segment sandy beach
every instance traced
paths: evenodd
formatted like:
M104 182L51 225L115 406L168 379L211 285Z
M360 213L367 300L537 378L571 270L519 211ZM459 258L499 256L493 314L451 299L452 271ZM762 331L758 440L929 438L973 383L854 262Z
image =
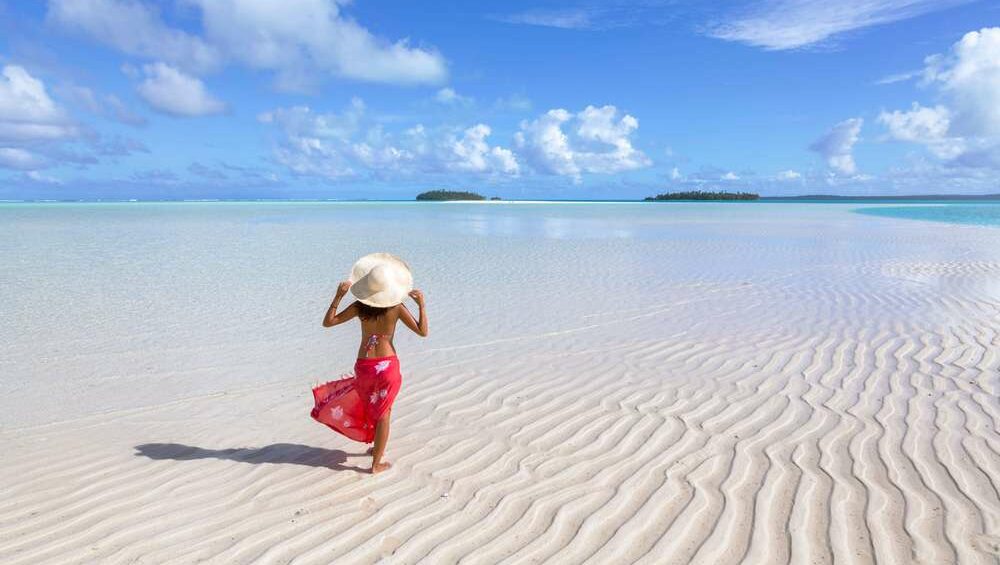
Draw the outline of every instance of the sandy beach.
M1000 552L1000 229L870 216L852 213L857 204L499 204L176 203L1 206L0 337L5 345L0 364L0 563L706 563L997 564ZM319 324L337 285L357 256L384 249L406 258L427 298L432 334L425 340L399 329L396 343L404 374L387 453L395 468L374 477L366 473L365 449L310 420L310 386L350 371L359 337L357 327L325 329ZM372 231L373 218L398 222L399 230Z

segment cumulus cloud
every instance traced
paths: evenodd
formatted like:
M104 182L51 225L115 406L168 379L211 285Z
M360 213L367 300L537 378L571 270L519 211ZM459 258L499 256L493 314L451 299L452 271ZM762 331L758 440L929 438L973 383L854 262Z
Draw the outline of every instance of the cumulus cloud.
M461 138L455 139L450 145L454 159L446 161L452 169L461 171L482 172L496 171L509 175L516 175L519 171L519 166L513 153L508 149L496 146L490 147L487 141L492 129L484 124L478 124L465 130Z
M70 117L49 95L44 83L19 65L5 65L0 73L0 168L28 171L49 167L61 161L85 164L93 161L93 157L80 155L61 149L62 145L79 140L83 134L80 127Z
M135 0L49 0L47 19L55 25L89 36L128 55L161 60L192 70L203 71L213 69L221 63L222 55L218 49L196 36L170 27L164 23L155 4L148 4Z
M955 165L994 168L1000 167L1000 26L967 33L953 45L949 53L932 55L926 58L921 83L926 88L932 89L941 103L928 107L914 102L909 110L882 111L878 120L886 127L891 138L900 141L924 145L935 156Z
M863 118L852 118L837 124L811 145L810 149L820 154L832 170L843 175L854 175L857 169L852 152L854 146L860 138L860 133L863 123Z
M145 78L136 88L141 97L155 110L175 116L188 117L209 115L223 112L226 108L225 104L210 95L200 79L186 74L164 63L156 63L142 67Z
M258 115L259 121L277 128L280 133L275 142L274 159L297 175L320 177L333 180L367 176L382 178L411 175L419 172L437 174L454 172L471 173L493 177L511 177L519 174L520 167L515 154L506 148L489 144L492 128L482 123L464 129L440 128L432 131L420 124L395 132L389 132L366 117L367 110L362 100L355 98L342 113L318 113L305 106L278 109Z
M738 180L741 178L737 174L731 171L729 171L720 177L721 180L725 180L730 181Z
M954 110L953 125L955 132L960 135L1000 135L1000 27L992 27L966 33L952 48L950 53L943 55L934 55L927 58L923 76L924 83L938 88Z
M315 0L293 0L277 3L248 0L191 0L201 7L206 37L231 57L253 68L278 71L279 84L294 88L314 70L324 71L347 78L375 82L406 84L440 83L447 77L447 70L443 57L434 50L410 46L406 39L393 42L376 37L353 19L343 16L341 8L347 1Z
M29 74L24 68L16 65L8 65L3 67L0 79L0 143L64 140L78 136L80 132L62 108L57 105L49 96L43 82Z
M147 122L144 117L134 112L120 100L117 96L108 94L100 95L87 87L70 84L55 88L56 93L64 100L91 113L120 123L137 127L144 126Z
M932 153L941 158L949 159L959 156L964 150L964 140L949 136L951 120L951 111L944 106L926 107L914 103L909 111L903 111L881 112L878 118L879 122L887 127L891 138L901 141L925 144Z
M196 35L169 25L153 3L136 0L50 0L47 19L55 25L84 34L132 56L164 62L187 73L199 74L215 70L231 60L257 70L274 71L279 88L291 90L313 89L325 74L363 81L399 84L436 84L444 81L447 75L445 60L436 50L411 46L406 39L391 41L377 37L353 19L341 13L348 0L287 0L283 2L262 2L255 0L187 0L199 10L203 35Z
M148 153L149 149L141 141L117 135L104 135L75 120L66 109L50 96L46 84L19 65L6 65L0 73L0 168L25 171L23 178L34 183L43 177L37 170L61 166L85 168L104 159L113 160L137 153ZM123 122L134 122L135 114L119 115L114 113L127 110L116 97L99 95L87 88L68 84L56 89L60 100L67 100L73 106Z
M552 109L534 120L522 122L515 138L515 146L538 173L568 176L580 181L582 173L593 173L604 174L639 169L650 165L651 161L644 153L633 146L631 137L639 125L637 119L627 114L621 116L617 108L611 105L601 107L589 106L575 114L563 109Z
M782 50L800 48L820 43L846 32L907 19L967 2L972 0L838 0L833 2L825 0L760 0L744 10L706 27L707 34L720 39L740 42L770 50Z
M802 174L794 170L788 169L790 170L780 171L776 176L777 180L785 181L789 181L798 180L802 179Z

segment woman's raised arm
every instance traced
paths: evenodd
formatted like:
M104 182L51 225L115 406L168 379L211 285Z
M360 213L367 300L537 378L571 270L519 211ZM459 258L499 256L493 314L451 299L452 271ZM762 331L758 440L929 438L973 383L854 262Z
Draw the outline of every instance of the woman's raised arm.
M340 324L352 319L357 316L358 310L354 302L342 311L338 313L339 304L350 288L351 282L345 281L338 285L337 292L333 301L327 311L323 321L323 327L332 327Z
M423 337L427 336L429 332L427 314L423 295L421 291L415 289L408 294L417 302L419 309L419 320L415 320L405 305L401 305L400 317L405 325L414 332Z

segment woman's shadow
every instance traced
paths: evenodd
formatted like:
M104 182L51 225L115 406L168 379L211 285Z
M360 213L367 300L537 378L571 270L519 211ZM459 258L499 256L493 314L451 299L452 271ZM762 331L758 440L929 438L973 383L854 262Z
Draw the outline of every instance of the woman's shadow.
M254 464L291 464L315 467L323 467L334 470L350 470L368 472L366 468L344 465L349 454L343 451L320 448L297 444L279 443L256 448L209 449L173 443L150 443L135 446L137 456L142 456L155 460L165 460L169 459L183 461L201 459L215 459L235 461Z

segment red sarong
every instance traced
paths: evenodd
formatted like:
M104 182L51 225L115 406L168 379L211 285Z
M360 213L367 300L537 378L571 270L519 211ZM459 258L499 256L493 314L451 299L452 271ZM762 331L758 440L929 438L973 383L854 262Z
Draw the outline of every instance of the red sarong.
M373 443L376 424L392 405L401 385L399 362L396 356L375 358L363 358L356 361L354 375L314 387L313 392L315 405L311 412L312 418L351 439L360 442Z

